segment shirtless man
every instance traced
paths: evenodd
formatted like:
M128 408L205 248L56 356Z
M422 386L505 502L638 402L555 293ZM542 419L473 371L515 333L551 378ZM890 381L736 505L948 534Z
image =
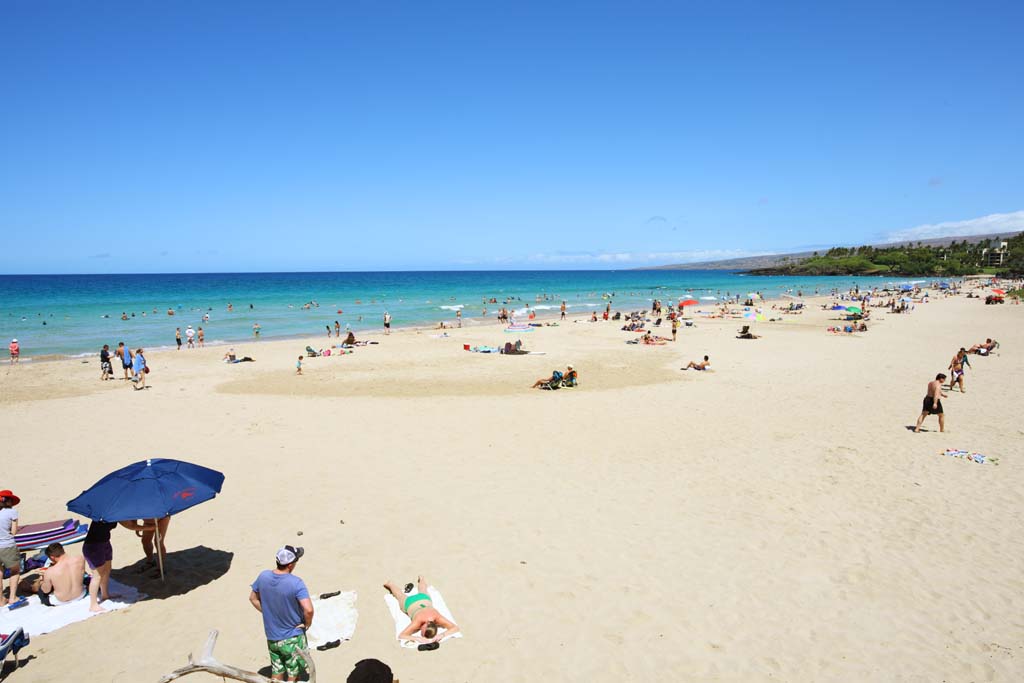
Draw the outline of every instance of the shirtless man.
M965 348L961 347L950 363L949 368L952 374L950 379L949 388L951 392L955 385L959 383L960 393L965 393L964 384L964 365L971 366L967 356L967 352Z
M687 370L691 368L701 371L707 370L710 365L709 356L705 355L702 362L697 363L691 360L687 366L681 368L681 370Z
M41 601L48 606L55 607L77 601L85 597L86 593L83 578L87 569L84 557L67 555L61 543L53 543L46 547L45 553L51 562L51 566L43 571L38 593ZM99 582L94 574L88 592L90 599L90 611L95 612L105 611L98 603Z
M990 338L987 338L985 343L973 345L968 351L968 353L973 353L981 355L986 355L992 351L998 344Z
M922 423L928 415L934 414L938 415L939 421L939 431L944 433L944 413L940 398L948 396L942 390L942 385L946 378L945 373L939 373L934 380L928 383L926 396L923 400L922 411L917 421L914 432L919 434Z
M385 589L389 590L398 602L402 609L410 618L411 624L398 635L398 640L411 640L420 644L438 643L445 637L455 634L460 630L458 626L444 617L433 607L431 598L428 593L428 585L423 577L419 576L417 582L417 592L406 596L395 583L390 581L383 584ZM443 634L439 632L439 628L446 630Z

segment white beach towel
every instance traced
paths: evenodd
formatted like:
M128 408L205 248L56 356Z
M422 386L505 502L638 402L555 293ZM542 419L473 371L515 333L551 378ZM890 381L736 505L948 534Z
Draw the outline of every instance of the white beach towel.
M384 599L395 625L396 639L402 631L410 625L411 619L403 612L394 596L390 592L385 595ZM453 623L458 623L453 617L440 592L431 585L427 592L431 599L434 607L440 614ZM400 646L406 648L415 648L419 644L411 640L400 640ZM445 635L440 642L453 638L462 638L462 630L452 635Z
M75 602L57 607L49 607L42 604L37 596L28 597L28 604L15 610L4 608L0 609L0 632L12 632L15 628L20 627L31 636L46 634L73 623L79 622L105 613L94 613L89 611L90 600L87 596ZM115 600L104 601L99 604L109 612L126 608L147 596L136 589L119 583L111 578L109 586L111 592L119 597Z
M314 616L312 624L307 632L307 637L310 647L316 647L329 642L337 640L348 641L354 636L358 614L355 604L358 594L353 590L327 599L313 598Z

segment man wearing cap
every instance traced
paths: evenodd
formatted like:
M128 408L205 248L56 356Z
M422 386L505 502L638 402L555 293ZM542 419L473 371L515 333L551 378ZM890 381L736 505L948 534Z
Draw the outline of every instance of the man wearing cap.
M10 361L12 365L19 362L20 356L20 347L17 339L13 339L9 345Z
M18 512L13 508L21 501L11 490L1 490L0 495L0 606L6 605L8 600L3 591L2 575L2 568L10 570L10 602L17 600L17 587L20 576L21 568L20 556L17 547L15 536L18 532Z
M293 574L297 562L304 554L304 548L287 545L276 552L276 569L262 571L251 587L250 602L262 615L269 653L273 680L297 681L301 670L305 670L305 662L300 653L308 650L305 632L312 624L314 611L310 596L304 582Z

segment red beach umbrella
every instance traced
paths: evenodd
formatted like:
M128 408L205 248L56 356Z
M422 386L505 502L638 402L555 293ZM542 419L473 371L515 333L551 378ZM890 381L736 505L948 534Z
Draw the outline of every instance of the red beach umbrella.
M1001 289L992 289L993 293L1000 295L1005 295L1005 291Z

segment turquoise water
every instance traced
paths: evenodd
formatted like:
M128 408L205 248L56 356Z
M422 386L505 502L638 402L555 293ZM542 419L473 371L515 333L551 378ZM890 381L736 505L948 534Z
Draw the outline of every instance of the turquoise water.
M454 321L456 307L463 306L464 325L479 324L484 307L490 320L506 300L510 309L523 310L527 304L541 313L556 311L564 299L571 315L603 307L610 296L615 310L644 309L654 297L670 303L685 295L695 298L762 292L768 299L799 290L806 294L850 289L855 283L865 290L885 283L881 278L831 277L748 276L724 271L462 271L458 272L296 273L0 276L0 340L19 339L23 356L95 354L105 342L113 347L121 340L131 347L172 347L176 327L203 326L208 344L251 339L253 323L261 325L261 338L326 334L325 325L339 324L358 333L382 328L381 319L386 309L393 317L393 326L436 325L440 320ZM320 304L303 310L307 302ZM496 297L498 304L482 303Z

